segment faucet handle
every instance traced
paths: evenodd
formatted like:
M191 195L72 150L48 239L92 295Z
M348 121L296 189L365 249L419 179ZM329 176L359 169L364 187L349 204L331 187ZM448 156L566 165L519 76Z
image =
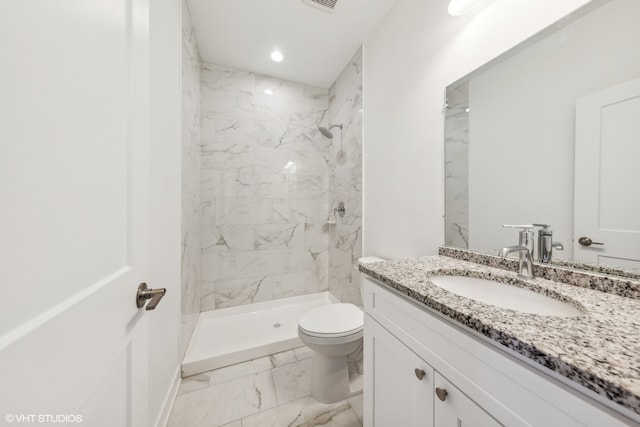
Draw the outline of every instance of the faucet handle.
M540 227L541 229L539 232L539 236L552 236L553 233L551 229L550 228L551 226L547 224L540 224L534 223L533 225L536 227Z
M537 225L535 224L516 225L504 224L503 223L503 227L506 228L521 228L525 230L526 231L528 231L528 229L532 228Z
M530 253L533 253L534 249L534 245L533 240L534 236L534 232L530 230L535 226L533 224L517 225L504 224L503 227L506 228L520 228L519 235L519 245L522 246L527 247Z

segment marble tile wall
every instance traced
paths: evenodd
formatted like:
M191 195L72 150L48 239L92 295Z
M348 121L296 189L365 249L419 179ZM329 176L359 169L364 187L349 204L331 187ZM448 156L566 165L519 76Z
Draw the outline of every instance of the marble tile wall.
M332 213L341 201L345 203L346 213L344 217L335 216L336 224L331 227L329 250L329 290L341 301L362 305L358 274L358 260L362 255L362 100L362 51L360 48L346 66L329 90L329 111L321 123L325 126L343 124L342 132L337 128L332 129L334 136L333 140L325 139L329 145L328 153L329 177L329 205Z
M201 310L203 311L322 291L328 289L328 193L329 189L327 156L329 146L316 127L328 109L327 90L203 62L202 67L202 121L201 134L202 196L202 235ZM266 88L274 92L270 95L265 93Z
M469 141L468 82L456 88L447 90L447 106L445 118L445 246L453 246L459 248L468 248L468 153Z
M181 358L183 357L192 334L200 309L200 278L201 216L200 212L201 200L200 138L201 100L201 82L200 76L201 62L188 8L185 0L182 3L183 16L182 31L182 212L181 309L182 328L181 337Z

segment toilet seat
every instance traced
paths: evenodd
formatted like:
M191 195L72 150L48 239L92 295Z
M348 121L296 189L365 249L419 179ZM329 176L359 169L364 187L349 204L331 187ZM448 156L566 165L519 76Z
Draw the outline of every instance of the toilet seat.
M336 338L345 337L361 333L363 329L363 313L361 309L354 305L349 303L342 303L338 304L330 304L315 308L303 315L299 321L299 331L308 336L322 338Z

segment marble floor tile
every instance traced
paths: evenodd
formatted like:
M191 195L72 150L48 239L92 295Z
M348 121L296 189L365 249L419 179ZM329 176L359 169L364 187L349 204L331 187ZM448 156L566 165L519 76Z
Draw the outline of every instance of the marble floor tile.
M289 364L294 362L297 360L295 355L294 350L289 350L282 352L273 354L268 356L271 360L272 366L274 368Z
M359 395L354 396L349 399L349 403L350 403L352 408L360 421L362 424L363 418L363 394L359 394Z
M269 356L264 357L244 362L210 371L210 385L222 383L231 380L271 369L273 366Z
M313 405L306 407L303 412L307 421L303 426L306 427L318 426L335 427L360 427L363 425L353 410L347 402L346 404L335 406L321 410L312 410L315 409Z
M295 349L294 350L295 355L297 360L300 361L312 357L313 351L308 347L307 346L303 346Z
M285 403L301 397L310 395L311 365L311 358L305 360L296 362L276 368L272 370L278 404L281 405Z
M242 420L242 427L309 427L314 426L337 427L361 427L361 423L348 401L343 401L332 404L323 404L310 397L303 397L272 409L267 410L251 416L247 417Z
M177 394L179 395L193 391L209 387L210 376L211 372L206 372L201 374L193 375L188 377L182 378Z
M323 404L310 397L311 361L312 352L307 346L298 348L192 376L182 380L167 427L257 427L282 426L305 427L318 426L341 427L362 427L363 400L361 393L346 400L332 404ZM362 392L362 375L350 375L350 385L352 392Z
M277 402L271 371L265 371L257 374L240 378L177 396L175 400L173 409L167 427L204 427L221 426L225 424L276 406Z

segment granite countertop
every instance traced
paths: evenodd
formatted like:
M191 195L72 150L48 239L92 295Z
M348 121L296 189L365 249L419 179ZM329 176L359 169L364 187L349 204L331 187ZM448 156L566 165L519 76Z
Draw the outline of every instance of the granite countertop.
M515 272L443 256L430 256L422 258L366 264L360 264L360 270L378 281L439 312L454 321L472 329L508 348L640 415L640 299L588 288L581 284L561 283L540 278L520 279ZM556 317L524 313L482 303L447 291L431 283L429 277L442 274L486 278L528 288L574 305L585 314L578 317ZM594 275L590 282L598 281L598 276ZM639 283L632 283L634 290Z

